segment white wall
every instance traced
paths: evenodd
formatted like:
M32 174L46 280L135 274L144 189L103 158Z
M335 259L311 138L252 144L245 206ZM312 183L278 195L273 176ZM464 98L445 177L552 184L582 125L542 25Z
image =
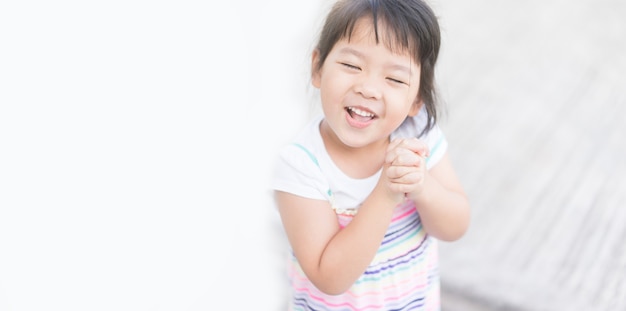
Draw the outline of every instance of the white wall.
M281 305L280 248L267 182L274 153L303 123L315 102L308 86L308 64L310 51L326 1L256 1L236 2L178 1L159 2L133 0L100 2L58 1L0 3L0 215L0 310L211 310L220 305L233 310L275 310Z

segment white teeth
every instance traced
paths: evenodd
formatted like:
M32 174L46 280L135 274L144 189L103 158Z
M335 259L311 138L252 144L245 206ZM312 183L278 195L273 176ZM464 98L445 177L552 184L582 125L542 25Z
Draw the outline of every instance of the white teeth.
M358 115L364 117L374 117L374 114L357 108L352 107L348 107L348 111L349 110Z

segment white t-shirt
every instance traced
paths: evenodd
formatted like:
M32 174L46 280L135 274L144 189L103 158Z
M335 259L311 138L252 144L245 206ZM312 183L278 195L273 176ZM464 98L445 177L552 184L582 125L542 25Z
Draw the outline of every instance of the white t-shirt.
M372 191L377 183L382 169L370 177L359 179L352 178L343 173L334 163L326 151L318 126L323 119L323 114L313 119L295 138L292 143L285 146L280 150L271 181L271 188L307 198L330 201L334 209L342 210L357 209ZM443 156L447 149L447 140L437 125L420 138L429 146L430 156L426 159L427 169L432 168ZM423 108L417 116L406 119L399 128L392 133L391 139L417 137L426 124L426 112Z

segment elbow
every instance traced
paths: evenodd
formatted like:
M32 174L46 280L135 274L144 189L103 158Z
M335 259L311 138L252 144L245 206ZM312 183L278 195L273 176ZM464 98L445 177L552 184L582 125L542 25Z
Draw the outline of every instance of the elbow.
M466 210L468 211L464 216L460 217L453 223L442 228L446 228L438 232L435 236L440 240L448 242L453 242L458 240L464 236L469 228L470 220L469 209Z
M346 289L337 289L319 290L321 291L325 294L331 296L338 296L345 293L347 291L347 287Z
M465 228L456 228L447 232L440 234L437 238L440 240L447 242L453 242L458 240L462 237L463 237L466 231L467 231L467 227L463 227Z
M346 270L335 265L330 267L325 267L323 268L319 265L313 268L309 265L307 270L306 266L302 266L304 272L309 282L318 290L324 294L332 296L336 296L344 294L349 290L360 275L352 275L353 273L346 274Z
M327 295L333 296L337 296L346 293L350 288L352 284L340 284L340 282L335 281L331 279L313 281L311 280L314 286L323 293Z

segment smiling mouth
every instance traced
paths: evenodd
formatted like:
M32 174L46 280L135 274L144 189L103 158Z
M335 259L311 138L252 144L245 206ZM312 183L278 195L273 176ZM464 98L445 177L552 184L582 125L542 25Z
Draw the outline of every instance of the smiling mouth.
M361 109L354 107L345 107L346 110L350 116L352 118L358 121L363 122L369 121L374 119L377 117L374 113Z

